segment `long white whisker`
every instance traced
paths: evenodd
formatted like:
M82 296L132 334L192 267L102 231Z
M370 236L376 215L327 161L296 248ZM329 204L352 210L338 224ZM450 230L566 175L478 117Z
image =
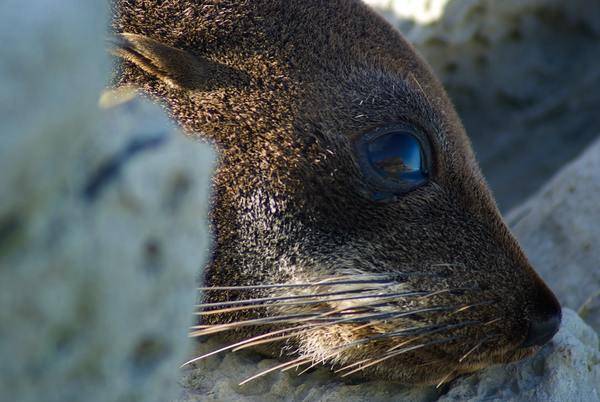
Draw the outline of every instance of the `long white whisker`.
M304 361L309 361L311 360L304 357L300 357L300 358L294 360L290 362L283 363L279 365L270 368L250 377L239 383L240 387L241 386L255 379L277 370L288 366L289 365L293 365L299 362Z
M194 307L198 308L214 307L245 304L250 304L262 302L269 302L291 300L304 299L322 297L335 296L345 294L352 294L377 290L377 288L369 288L367 289L355 289L325 293L317 293L305 295L270 297L257 298L253 299L236 300L232 300L220 302L215 302L199 304Z
M483 339L472 348L463 355L457 362L461 363L470 355L480 347L486 342L492 339L496 339L499 335L495 334L494 335L490 335L486 337Z
M427 336L444 331L451 329L460 328L462 327L481 324L481 321L466 321L461 323L453 324L449 324L433 330L425 333L413 339L414 340ZM398 345L396 345L388 350L388 352L394 351L408 342L403 342Z
M235 290L249 290L262 289L285 288L304 288L311 287L334 286L345 285L368 284L377 284L383 286L390 285L396 282L389 280L389 276L385 276L381 275L382 279L346 280L348 281L341 280L324 280L312 283L303 283L291 284L285 283L256 285L236 286L224 286L202 287L196 288L201 291L212 291ZM334 279L340 279L338 278L331 278Z
M203 336L242 327L277 323L275 324L290 323L297 323L307 319L318 317L320 314L315 313L311 314L294 314L272 317L267 317L255 319L234 322L232 323L212 325L200 325L191 328L194 329L198 329L200 330L190 333L190 337Z
M289 331L300 329L303 327L309 327L307 326L302 326L298 327L292 327L274 331L247 339L221 348L189 360L180 366L182 367L211 356L212 356L221 352L236 348L237 347L254 341L259 339L263 339L272 336Z
M357 300L374 298L372 299L384 299L401 297L420 296L427 292L400 292L402 293L386 294L369 294L339 298L315 300L296 302L268 303L260 304L256 304L245 306L238 306L225 309L203 311L195 314L199 315L210 315L249 309L256 308L288 306L313 305L331 302ZM358 293L374 291L380 289L366 289L358 291L349 291L337 293L337 294L354 293ZM307 298L317 298L331 296L335 293L328 293L330 294L314 295L307 296ZM270 302L278 300L274 298L266 300ZM240 304L240 302L231 302L234 303ZM199 307L203 307L203 305L199 305Z

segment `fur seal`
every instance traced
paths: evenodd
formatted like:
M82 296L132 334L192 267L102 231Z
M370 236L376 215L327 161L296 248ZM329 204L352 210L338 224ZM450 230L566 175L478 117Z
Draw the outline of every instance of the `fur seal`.
M115 86L134 85L161 103L188 134L214 143L220 153L211 216L215 240L214 256L205 271L202 319L193 334L231 333L232 344L220 351L251 347L291 357L276 368L309 368L321 363L336 367L339 375L383 378L410 384L439 383L492 364L509 362L533 353L554 336L561 319L560 304L532 267L504 223L479 169L464 128L441 84L428 66L398 32L360 1L272 0L115 0L112 4L113 51L121 62L116 67Z

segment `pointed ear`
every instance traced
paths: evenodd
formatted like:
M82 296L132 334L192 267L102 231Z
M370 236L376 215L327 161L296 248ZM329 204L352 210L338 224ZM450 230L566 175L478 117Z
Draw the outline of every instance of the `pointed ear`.
M194 56L187 52L164 44L160 42L142 35L127 33L122 33L110 39L112 45L111 52L115 55L133 63L146 72L172 86L187 89L196 89L204 87L211 74L210 62Z

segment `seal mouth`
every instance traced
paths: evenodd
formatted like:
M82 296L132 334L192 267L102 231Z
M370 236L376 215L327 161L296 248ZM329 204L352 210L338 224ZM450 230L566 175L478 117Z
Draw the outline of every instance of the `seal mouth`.
M205 292L245 292L246 298L199 304L199 314L206 322L192 327L191 336L205 336L226 332L239 333L243 339L188 361L183 366L222 352L235 351L252 347L281 346L298 357L266 370L241 382L245 383L273 371L297 369L303 373L319 365L330 365L336 374L342 377L381 372L383 368L410 364L413 371L425 371L424 377L433 378L431 370L428 374L426 365L436 364L447 371L444 376L435 375L440 385L463 373L506 360L508 348L497 355L489 352L489 344L497 341L502 336L490 329L501 319L485 320L485 314L472 314L481 308L495 304L496 300L481 300L480 289L476 287L444 288L426 290L413 288L404 278L388 274L354 274L327 277L316 282L298 280L287 283L238 286L227 286L200 288ZM422 356L431 355L431 362L423 361ZM233 320L226 318L232 314L238 317ZM209 323L217 316L216 324Z

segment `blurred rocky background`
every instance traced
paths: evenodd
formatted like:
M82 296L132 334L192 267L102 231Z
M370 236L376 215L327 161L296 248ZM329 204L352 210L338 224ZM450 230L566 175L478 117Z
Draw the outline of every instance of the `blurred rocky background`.
M108 81L110 64L105 45L107 10L105 2L72 0L0 1L0 113L0 345L0 402L100 402L167 401L177 392L179 367L191 348L187 334L197 293L195 280L208 252L208 230L206 221L213 154L206 144L194 143L177 131L157 106L137 99L102 111L98 106L98 97Z

